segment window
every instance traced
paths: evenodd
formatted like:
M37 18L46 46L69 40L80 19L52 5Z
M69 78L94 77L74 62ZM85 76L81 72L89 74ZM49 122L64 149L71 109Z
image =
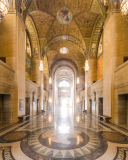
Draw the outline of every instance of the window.
M68 81L64 80L62 81L60 81L59 86L60 87L70 87L70 83Z

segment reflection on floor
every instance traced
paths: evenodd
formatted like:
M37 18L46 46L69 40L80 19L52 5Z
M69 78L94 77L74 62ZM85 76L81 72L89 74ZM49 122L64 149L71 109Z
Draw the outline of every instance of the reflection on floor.
M28 160L32 159L37 160L81 160L124 160L128 159L128 130L115 125L109 123L105 123L94 118L89 115L82 115L80 111L73 112L72 108L61 107L56 109L54 113L52 112L45 115L40 115L31 119L30 121L23 122L2 130L0 132L0 160Z

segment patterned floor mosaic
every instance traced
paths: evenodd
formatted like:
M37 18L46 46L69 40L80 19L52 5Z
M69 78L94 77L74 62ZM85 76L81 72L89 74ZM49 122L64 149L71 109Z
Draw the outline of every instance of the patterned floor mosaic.
M46 112L46 115L40 115L31 119L30 121L23 123L19 123L19 125L10 129L6 132L0 133L0 160L44 160L104 160L128 160L128 141L127 130L123 130L123 132L117 127L113 125L105 123L88 115L82 115L80 110L74 113L72 109L64 107L66 108L57 108L54 113L50 112Z

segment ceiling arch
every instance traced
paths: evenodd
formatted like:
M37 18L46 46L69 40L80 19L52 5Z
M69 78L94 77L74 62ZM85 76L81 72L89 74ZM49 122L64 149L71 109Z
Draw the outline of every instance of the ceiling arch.
M78 45L81 49L85 48L85 44L83 40L81 44L81 41L80 40L72 36L66 35L60 35L62 36L58 36L52 39L46 44L45 50L47 53L47 49L54 43L60 41L70 41Z
M37 10L38 11L34 11L29 14L32 18L34 22L37 29L38 34L39 38L43 38L47 36L49 29L53 22L54 20L54 16L53 18L50 14Z
M105 9L103 4L103 0L89 0L91 1L85 0L49 0L34 0L30 2L30 0L27 1L29 1L26 12L27 12L28 16L27 15L26 21L27 23L27 18L31 19L33 25L36 30L36 37L38 37L38 42L40 45L40 47L38 47L43 49L43 56L46 55L47 57L49 67L51 67L54 63L55 62L63 59L71 61L73 61L79 69L83 74L83 69L80 69L85 61L86 54L89 50L90 56L90 57L95 58L96 58L96 51L97 45L103 25L102 21L101 19L105 19ZM72 18L71 22L68 24L64 25L58 22L57 15L58 11L64 6L68 8L71 12ZM61 47L66 47L69 49L69 53L64 55L65 54L60 54L60 48L63 48ZM30 33L31 37L35 35ZM101 23L99 20L99 16L100 17ZM31 32L30 28L28 31Z
M74 20L70 21L72 22L66 25L63 25L58 22L58 20L55 20L50 29L46 37L47 41L48 41L58 36L66 34L67 35L73 36L74 37L80 40L81 42L83 38L83 37L80 30L79 29L79 28Z
M61 67L57 69L55 73L56 73L57 82L61 81L63 79L68 79L69 81L73 81L74 75L73 77L74 74L72 70L68 67Z
M65 67L63 66L70 68L76 76L77 74L78 76L79 72L77 65L73 62L73 61L65 59L60 59L62 60L58 60L51 65L50 70L50 75L52 75L53 76L57 69L61 67Z
M25 25L26 23L27 31L28 31L31 43L32 53L33 53L32 56L34 58L39 58L40 56L40 47L39 43L38 34L34 23L30 16L28 15L26 18Z
M68 7L71 11L73 16L74 16L80 13L81 12L85 11L90 10L92 3L93 0L87 1L89 0L46 0L48 1L44 0L36 0L37 4L39 10L45 11L45 12L53 14L55 17L56 15L56 14L60 8L64 6Z

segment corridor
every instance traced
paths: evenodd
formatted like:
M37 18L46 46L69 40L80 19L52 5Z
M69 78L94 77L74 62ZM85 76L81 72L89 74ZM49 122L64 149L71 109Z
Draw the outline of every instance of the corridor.
M98 120L98 118L93 117L88 114L84 115L81 114L81 110L73 111L72 107L57 107L54 112L46 112L46 115L39 115L34 117L29 120L31 121L26 121L22 123L18 123L9 127L4 128L0 130L0 160L28 160L32 159L37 160L73 160L71 159L78 160L128 160L128 130L115 125Z

